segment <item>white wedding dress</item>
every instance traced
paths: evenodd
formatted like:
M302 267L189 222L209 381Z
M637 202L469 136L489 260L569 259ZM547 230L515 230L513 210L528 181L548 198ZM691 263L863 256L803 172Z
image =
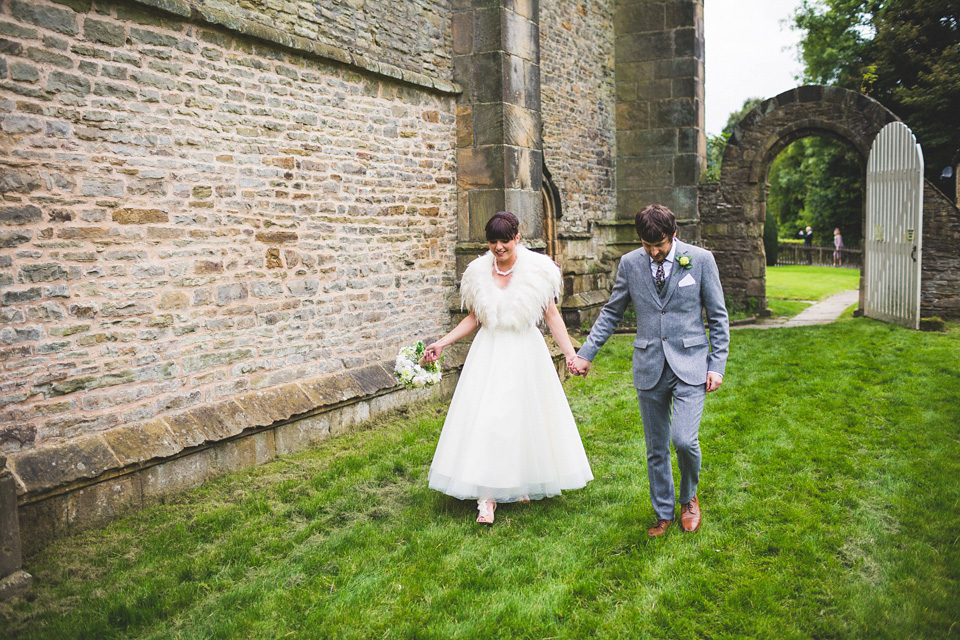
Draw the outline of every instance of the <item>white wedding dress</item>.
M550 301L561 293L561 273L551 259L518 245L515 267L508 285L502 290L493 283L493 254L489 252L470 263L461 280L461 298L465 307L474 312L481 326L470 348L441 433L428 478L430 488L460 499L490 499L500 503L560 495L561 490L581 488L593 478L572 414L543 337L537 325Z

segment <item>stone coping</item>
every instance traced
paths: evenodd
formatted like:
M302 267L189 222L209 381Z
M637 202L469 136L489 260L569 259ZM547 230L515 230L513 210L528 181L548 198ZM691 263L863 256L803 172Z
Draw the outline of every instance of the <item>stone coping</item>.
M286 33L270 26L252 20L244 19L216 9L195 5L187 0L130 0L131 2L176 15L194 22L218 26L243 35L280 46L294 51L346 65L443 94L458 95L464 91L459 84L419 72L378 61L339 47L316 42L306 38Z
M82 436L58 443L8 455L7 464L16 481L19 504L24 505L77 489L99 479L128 473L174 457L186 451L260 430L272 428L289 421L327 412L399 388L391 363L383 362L361 368L241 394L220 402L200 405L184 411L143 422L127 424L104 432ZM445 363L445 369L459 368L462 363L455 352Z

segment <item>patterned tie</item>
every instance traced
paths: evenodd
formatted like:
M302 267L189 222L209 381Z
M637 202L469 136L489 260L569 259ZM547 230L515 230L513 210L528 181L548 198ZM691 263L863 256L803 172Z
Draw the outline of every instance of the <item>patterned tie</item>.
M664 286L665 280L665 275L664 270L663 263L662 261L658 263L656 274L655 277L655 282L657 289L658 294L662 292Z

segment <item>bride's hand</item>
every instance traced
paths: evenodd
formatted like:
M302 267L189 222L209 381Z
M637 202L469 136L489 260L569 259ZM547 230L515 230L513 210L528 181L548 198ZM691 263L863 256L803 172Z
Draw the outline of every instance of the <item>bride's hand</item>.
M422 362L429 363L439 360L443 347L435 343L433 343L425 348L424 354L421 360Z

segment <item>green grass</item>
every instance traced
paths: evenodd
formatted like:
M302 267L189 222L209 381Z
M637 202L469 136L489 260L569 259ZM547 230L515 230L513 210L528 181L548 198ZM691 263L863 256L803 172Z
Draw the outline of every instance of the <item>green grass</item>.
M598 356L590 378L570 380L566 386L596 478L584 489L530 505L502 505L492 529L474 525L475 507L426 489L426 475L446 407L439 403L388 416L314 450L210 482L202 488L99 529L61 540L24 563L35 579L30 598L0 605L0 629L4 638L540 638L960 638L960 360L960 326L944 334L915 332L867 319L846 317L831 326L735 332L723 389L709 396L701 430L704 459L700 492L705 524L695 536L673 529L663 538L649 541L644 530L651 522L642 433L629 374L632 336L615 336Z
M766 294L768 298L788 300L821 301L840 291L859 288L860 273L858 269L797 265L766 267Z

